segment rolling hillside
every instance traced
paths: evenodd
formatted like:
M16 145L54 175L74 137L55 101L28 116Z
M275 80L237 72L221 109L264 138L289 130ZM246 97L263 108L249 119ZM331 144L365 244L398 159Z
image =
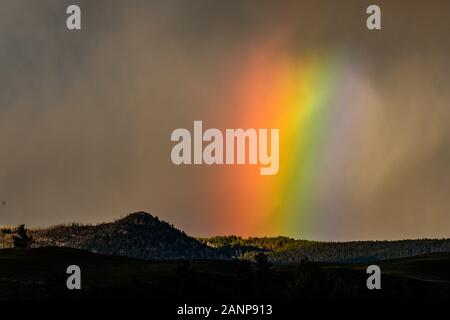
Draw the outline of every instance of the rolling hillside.
M274 266L262 269L260 265L244 261L194 260L190 262L175 260L145 260L96 254L76 249L56 247L17 249L0 249L0 299L108 299L112 298L166 300L181 298L185 299L220 300L233 298L235 300L258 299L287 300L308 299L385 299L389 300L420 299L450 299L450 285L448 267L450 263L450 254L428 255L412 258L386 261L382 263L382 290L368 290L365 285L367 277L364 264L339 264L307 263ZM72 264L78 264L82 271L82 290L66 290L66 267Z
M97 253L145 259L220 259L224 260L237 259L253 260L255 255L260 252L265 252L272 263L281 264L289 264L298 263L305 259L316 262L335 263L361 263L402 258L434 253L450 253L450 239L429 239L386 241L321 242L317 241L299 240L286 237L243 238L235 236L219 236L208 238L194 238L177 229L172 225L144 212L136 212L113 222L94 225L84 225L76 224L56 226L45 229L31 230L32 234L37 240L33 247L58 246L82 249ZM6 242L12 235L7 234L0 240L0 244Z
M196 259L217 257L216 251L193 238L188 236L183 232L151 215L143 212L136 212L114 222L95 225L84 225L74 224L66 226L57 226L33 232L37 240L36 246L61 246L87 250L97 253L146 259L187 258Z
M273 263L278 263L282 264L291 263L297 263L305 259L317 262L336 263L347 263L370 262L383 260L417 256L432 253L450 253L450 239L429 239L386 241L362 241L340 242L326 242L302 240L298 240L286 237L243 238L234 236L217 236L219 237L206 238L200 239L203 243L223 251L236 255L246 259L252 259L255 253L263 251L267 253Z

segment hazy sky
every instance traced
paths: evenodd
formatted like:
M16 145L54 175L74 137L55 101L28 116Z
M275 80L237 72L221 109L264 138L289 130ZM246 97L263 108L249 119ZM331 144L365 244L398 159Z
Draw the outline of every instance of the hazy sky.
M368 31L365 27L365 9L370 1L175 1L118 1L0 0L0 225L26 224L34 227L60 223L108 221L134 211L143 210L159 216L193 235L210 235L217 231L233 233L233 228L222 230L215 225L221 204L205 195L205 190L214 187L215 180L207 178L211 169L200 167L175 167L170 161L172 129L189 126L197 119L222 124L232 117L222 99L224 90L233 78L232 72L250 49L269 38L274 31L288 34L284 50L300 55L306 52L339 53L352 72L348 81L356 88L354 105L338 111L344 134L335 145L342 157L332 160L322 178L323 197L317 215L320 219L313 231L288 235L326 240L450 237L450 1L375 1L382 7L382 31ZM65 8L75 2L82 8L82 31L66 31Z

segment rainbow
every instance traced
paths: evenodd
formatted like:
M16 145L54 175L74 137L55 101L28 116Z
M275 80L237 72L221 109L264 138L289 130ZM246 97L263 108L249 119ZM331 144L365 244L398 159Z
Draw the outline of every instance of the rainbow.
M280 128L280 170L276 176L261 176L255 167L244 165L220 169L214 178L216 182L211 195L218 205L217 219L212 234L235 234L246 236L285 235L311 237L314 230L318 200L317 195L317 183L325 165L331 132L330 131L339 95L340 62L336 55L332 58L315 53L302 56L294 56L281 49L278 42L252 49L233 71L226 111L232 113L232 124L223 122L223 127L247 128Z

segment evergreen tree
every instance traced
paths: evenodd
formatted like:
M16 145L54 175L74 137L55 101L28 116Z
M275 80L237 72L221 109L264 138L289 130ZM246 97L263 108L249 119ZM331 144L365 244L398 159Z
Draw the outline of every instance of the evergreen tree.
M265 254L261 252L255 256L255 259L257 266L258 271L265 272L269 270L271 266L271 264L268 259L268 256Z
M17 228L17 235L13 236L13 241L14 247L19 248L27 248L31 246L34 242L35 241L32 236L28 236L27 232L25 228L24 223Z

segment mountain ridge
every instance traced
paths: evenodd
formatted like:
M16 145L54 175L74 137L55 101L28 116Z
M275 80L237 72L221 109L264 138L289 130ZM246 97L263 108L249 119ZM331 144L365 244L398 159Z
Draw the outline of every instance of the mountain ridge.
M152 259L181 258L197 259L215 257L215 251L194 238L187 235L182 231L164 221L145 212L135 212L112 222L89 225L74 224L57 226L35 231L37 246L59 246L83 249L97 253L133 257L131 258Z
M188 235L183 231L149 213L139 211L127 215L110 222L101 223L94 225L86 225L75 223L68 225L60 225L33 231L36 241L35 246L56 246L76 248L98 253L144 259L219 259L223 260L238 259L253 260L258 253L264 252L273 263L282 264L296 263L303 260L322 262L347 263L369 262L408 257L437 252L450 252L450 239L432 239L381 241L325 242L293 239L286 237L256 237L244 238L236 236L219 236L207 238L195 238Z

